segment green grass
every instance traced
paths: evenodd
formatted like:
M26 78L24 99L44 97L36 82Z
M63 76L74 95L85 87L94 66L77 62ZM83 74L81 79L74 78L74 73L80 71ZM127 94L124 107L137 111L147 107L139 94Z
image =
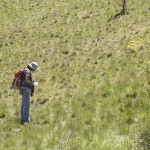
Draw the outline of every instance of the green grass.
M2 0L0 7L0 75L0 100L0 142L1 140L0 149L21 150L63 150L132 150L149 149L149 116L150 112L149 108L150 84L149 86L150 48L150 30L149 23L150 15L149 0L142 0L138 1L132 0L128 3L128 11L127 15L115 17L121 9L115 1L95 0L87 0L83 1L77 0L57 0L31 1L25 0L20 2L16 0L10 1ZM31 104L30 108L31 114L31 124L23 126L20 125L20 110L21 96L10 88L14 73L17 70L24 67L32 61L38 62L40 66L39 70L33 74L34 81L39 82L39 86L35 88L35 95L31 99Z

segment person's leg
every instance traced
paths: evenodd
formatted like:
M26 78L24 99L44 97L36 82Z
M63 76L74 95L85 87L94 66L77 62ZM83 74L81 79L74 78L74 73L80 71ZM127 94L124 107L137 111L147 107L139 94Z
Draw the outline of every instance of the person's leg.
M31 89L27 88L26 88L22 90L22 98L21 113L21 122L22 124L26 122L29 122L29 114L30 100Z
M22 89L22 98L21 111L21 124L25 123L24 122L24 107L25 103L24 105L25 101L25 92L26 94L25 89Z

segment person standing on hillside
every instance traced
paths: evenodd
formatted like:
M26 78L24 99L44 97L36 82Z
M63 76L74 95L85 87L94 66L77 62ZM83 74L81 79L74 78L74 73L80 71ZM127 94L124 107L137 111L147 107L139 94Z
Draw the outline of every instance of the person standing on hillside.
M21 113L21 124L23 125L25 123L29 123L29 114L30 100L30 96L33 96L34 92L34 86L39 84L37 83L39 82L34 82L32 79L32 72L36 71L38 68L38 64L35 62L33 62L27 66L24 70L22 74L22 81L20 90L20 94L22 95Z

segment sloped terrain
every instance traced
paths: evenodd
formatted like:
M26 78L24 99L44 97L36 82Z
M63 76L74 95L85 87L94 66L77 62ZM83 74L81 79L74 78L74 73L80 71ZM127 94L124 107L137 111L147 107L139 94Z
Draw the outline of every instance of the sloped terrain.
M149 149L150 140L149 127L149 99L150 81L149 77L150 69L150 63L149 59L150 51L150 4L149 0L142 0L138 1L132 0L128 3L128 14L122 16L118 15L121 9L115 1L95 0L85 0L84 2L79 0L60 0L42 1L38 0L34 1L25 0L21 2L16 0L12 1L1 0L0 11L1 9L0 18L0 81L1 85L0 90L0 124L1 128L0 133L1 149L18 149L22 150L31 149L60 150L58 149L71 150L112 150L117 149L121 150L142 149ZM26 66L33 61L38 62L40 66L39 70L33 74L34 81L39 82L39 86L35 88L35 94L31 99L31 123L27 126L21 126L19 121L20 111L21 97L18 92L14 93L13 89L11 89L11 82L15 71Z

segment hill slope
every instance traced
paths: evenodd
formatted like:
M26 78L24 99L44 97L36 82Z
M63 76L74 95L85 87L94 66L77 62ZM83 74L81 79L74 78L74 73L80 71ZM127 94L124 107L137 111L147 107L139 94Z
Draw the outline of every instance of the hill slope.
M149 116L150 112L149 107L149 71L150 63L149 59L150 49L150 4L149 0L141 0L139 1L131 0L128 5L128 15L114 17L119 13L121 8L117 5L115 1L95 0L85 0L84 2L79 0L69 0L33 1L25 0L21 2L16 0L10 1L2 0L0 7L1 12L0 15L0 63L0 81L1 85L0 92L0 124L1 128L0 133L1 149L52 149L56 150L61 149L70 150L75 149L80 150L106 150L112 150L117 149L121 150L140 149L149 149L149 136ZM21 127L19 123L21 96L10 88L14 72L19 69L24 67L32 61L38 62L40 66L39 71L33 74L34 79L39 82L39 86L35 90L35 95L31 99L31 111L32 121L30 125Z

